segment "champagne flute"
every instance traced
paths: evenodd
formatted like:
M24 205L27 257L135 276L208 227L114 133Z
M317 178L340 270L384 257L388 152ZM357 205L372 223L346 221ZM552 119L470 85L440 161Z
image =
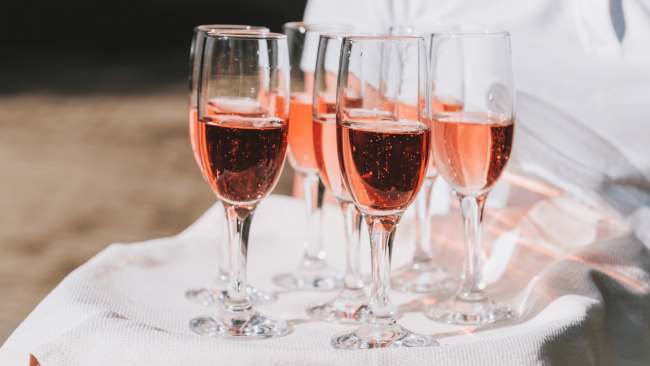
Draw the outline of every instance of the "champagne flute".
M387 347L415 347L428 346L434 343L430 337L414 334L397 324L390 298L390 266L394 235L402 215L415 198L424 180L430 155L430 139L428 95L427 58L424 39L419 37L344 37L338 78L336 111L338 155L342 179L356 206L363 214L369 229L371 244L372 279L370 304L365 321L356 331L335 336L331 341L332 347L340 349L361 349Z
M442 293L457 290L457 282L446 274L434 259L434 251L436 243L431 241L431 223L432 217L430 205L432 199L433 187L438 175L434 160L431 155L422 189L414 201L415 215L415 239L416 247L411 262L399 270L397 276L392 277L392 288L404 292L408 291L420 293ZM394 36L416 36L423 37L426 43L430 38L430 34L409 26L391 26L390 33ZM452 104L462 109L462 101Z
M483 209L487 195L502 174L508 162L513 141L515 116L515 97L510 40L507 32L453 32L434 33L431 42L431 79L433 88L432 105L438 105L456 91L462 90L464 103L461 111L451 111L434 107L432 119L433 152L439 172L452 187L460 202L464 224L465 243L464 266L461 285L455 297L447 302L427 308L424 315L441 322L472 325L498 322L515 318L518 314L508 306L495 303L485 293L482 278L481 260L484 255L481 248L481 233ZM465 72L458 72L459 67Z
M287 150L289 99L289 63L286 35L272 33L250 33L210 33L205 36L199 83L198 108L201 163L208 182L217 196L223 203L228 224L229 244L229 285L221 310L213 316L195 318L190 323L190 329L198 334L210 337L247 340L278 337L287 334L289 328L285 322L265 317L254 310L247 291L246 264L250 226L255 211L260 201L274 189L280 175Z
M194 34L191 45L189 69L189 133L192 152L196 163L204 179L207 179L202 166L199 148L200 136L196 133L201 129L197 128L199 123L197 115L198 95L198 83L201 59L205 35L210 31L269 32L269 29L265 27L244 25L201 25L194 28ZM225 219L219 219L221 226L221 237L219 245L221 254L217 269L218 275L206 288L187 290L185 294L186 299L196 304L208 305L221 302L225 297L229 281L228 272L229 264L227 248L227 230L225 226ZM248 291L252 301L257 304L263 304L275 301L276 297L274 293L264 293L255 288L249 286ZM222 204L217 200L220 207Z
M291 127L289 131L289 161L293 167L302 177L306 209L306 236L303 243L305 250L303 259L295 272L277 274L273 280L277 285L290 290L330 290L342 287L342 275L328 266L322 240L322 203L325 188L318 176L318 168L315 157L312 133L312 109L314 74L319 36L323 33L337 31L352 31L352 27L345 24L311 24L298 22L284 24L284 31L288 38L289 50L291 61L291 103L290 113Z
M362 216L354 204L341 179L341 171L338 158L336 135L336 88L341 46L341 42L344 36L361 35L365 34L341 33L329 33L320 36L314 79L313 108L313 138L315 157L321 180L325 186L333 195L341 206L343 212L346 241L347 261L345 276L342 290L335 298L327 302L316 305L307 309L307 315L318 320L342 323L358 323L365 319L369 299L363 288L363 283L360 272L360 228L362 220Z

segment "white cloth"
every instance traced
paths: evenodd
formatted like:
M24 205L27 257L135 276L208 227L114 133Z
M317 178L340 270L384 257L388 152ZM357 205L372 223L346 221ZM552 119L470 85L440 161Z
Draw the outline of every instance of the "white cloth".
M114 244L71 273L27 318L0 349L0 365L27 366L32 353L42 366L65 365L270 365L390 365L403 364L470 365L617 364L647 364L650 359L650 276L650 257L646 248L619 223L562 196L546 197L540 193L556 192L531 183L535 192L522 188L523 177L511 180L509 204L503 209L486 211L484 233L487 291L496 300L509 302L523 314L516 322L477 328L441 324L428 320L421 312L423 305L434 303L437 299L393 292L393 303L404 315L398 322L411 331L432 335L442 346L422 348L337 351L328 344L331 337L356 326L330 324L308 320L303 310L311 304L334 297L335 292L283 292L272 284L271 275L296 267L302 255L303 202L293 198L271 195L261 204L253 220L249 246L248 281L261 289L279 291L277 303L256 307L261 313L288 321L294 331L279 339L252 341L226 341L204 338L189 331L188 322L193 317L213 313L217 308L191 304L184 299L185 290L208 284L216 275L219 212L214 207L179 236L131 244ZM460 273L463 244L459 207L453 201L448 215L433 217L433 239L442 244L435 253L446 271L456 276ZM344 263L342 216L338 207L325 207L325 244L330 264L342 270ZM413 222L407 214L397 230L393 269L398 268L412 257ZM362 268L368 274L369 248L363 245Z

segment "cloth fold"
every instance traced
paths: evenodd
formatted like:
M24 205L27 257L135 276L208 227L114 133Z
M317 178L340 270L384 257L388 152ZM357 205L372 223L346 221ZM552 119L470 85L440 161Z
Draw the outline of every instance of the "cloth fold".
M256 308L261 313L288 321L293 332L279 339L245 342L206 339L190 332L188 325L190 318L215 312L218 308L195 305L182 298L185 290L207 284L216 274L217 251L215 243L220 239L217 205L206 212L201 218L178 236L131 244L114 244L71 273L30 315L0 349L0 365L29 365L31 353L42 365L211 365L215 364L278 365L438 364L443 365L646 364L650 359L650 275L650 255L647 248L619 222L564 195L549 197L530 191L514 174L509 175L511 195L506 207L486 211L484 226L487 290L494 300L511 303L522 315L514 322L474 328L435 323L421 313L425 306L447 299L451 294L435 297L393 292L393 304L404 314L398 321L407 329L434 337L442 346L417 349L382 349L362 351L338 351L328 345L332 336L355 327L308 320L304 308L335 296L336 292L288 292L273 286L270 276L297 265L302 255L302 202L293 198L271 195L261 204L253 220L249 248L249 282L259 288L278 291L278 302ZM448 214L433 217L433 240L438 243L436 257L449 274L456 276L461 272L463 244L460 213L454 200L450 200ZM325 244L331 266L343 270L344 256L342 216L338 207L328 205L325 209ZM392 268L399 268L410 259L414 247L412 214L407 214L398 228ZM362 271L369 274L369 247L362 247ZM589 232L570 242L563 233ZM584 220L585 211L593 216Z

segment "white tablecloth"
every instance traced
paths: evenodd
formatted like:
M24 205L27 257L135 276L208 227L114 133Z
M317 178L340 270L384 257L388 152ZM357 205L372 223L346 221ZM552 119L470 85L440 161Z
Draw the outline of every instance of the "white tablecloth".
M335 292L283 292L272 284L271 275L296 267L302 255L303 217L302 201L287 197L270 195L260 206L253 221L249 249L249 282L262 289L279 291L277 303L256 307L261 313L288 321L293 331L283 338L257 341L225 341L200 337L188 330L189 319L211 313L216 309L192 304L183 299L185 290L208 284L216 274L218 227L219 214L214 207L178 236L130 244L113 244L65 278L15 331L0 350L0 365L29 365L31 353L43 366L60 365L326 365L393 364L479 365L602 365L647 364L650 359L650 258L647 248L622 225L561 195L549 198L517 186L522 182L514 178L507 208L486 211L484 232L487 290L495 300L511 302L523 315L515 322L475 328L434 323L420 313L423 306L441 300L394 292L393 303L405 314L398 322L412 331L433 336L441 345L426 348L337 351L328 344L331 336L355 327L309 321L303 310L311 304L335 296ZM462 255L461 217L453 203L449 215L433 217L433 239L443 243L435 254L448 273L459 275ZM332 266L343 269L344 252L341 215L337 206L325 210L325 243ZM394 252L393 269L406 262L412 254L413 221L407 216L399 227ZM368 273L369 249L364 245L363 266ZM553 196L553 191L535 190Z

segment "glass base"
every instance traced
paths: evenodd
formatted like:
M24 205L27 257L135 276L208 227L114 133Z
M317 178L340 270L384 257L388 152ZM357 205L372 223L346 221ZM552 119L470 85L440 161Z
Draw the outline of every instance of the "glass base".
M504 304L498 304L487 298L476 300L466 300L456 295L452 300L446 302L438 305L434 305L425 310L424 314L432 320L445 323L463 325L480 325L501 322L511 320L517 317L517 311Z
M186 291L185 298L189 301L193 303L206 306L222 304L227 294L227 289L219 290L213 287L209 289L191 289ZM249 299L254 305L263 305L275 302L277 298L276 294L272 292L268 293L260 291L254 287L247 286L247 290Z
M293 273L279 274L273 277L273 282L277 285L288 290L333 290L341 288L343 284L343 276L332 270L325 269L323 270L299 270Z
M241 314L237 314L226 311L222 311L214 317L201 317L191 320L189 326L192 331L203 336L223 339L242 340L254 340L280 337L289 333L289 328L286 322L277 320L263 316L253 310Z
M459 282L450 277L438 266L433 261L427 262L417 262L413 261L398 271L399 275L391 279L391 288L396 291L422 293L446 293L456 291L458 288Z
M357 324L363 322L366 318L369 300L363 289L354 290L350 289L344 289L336 298L326 303L322 303L307 309L306 310L307 315L312 318L321 321L338 323Z
M360 328L353 332L340 334L331 339L331 346L337 349L361 349L384 348L409 347L422 347L438 345L438 343L429 337L412 333L396 323L386 326L376 326L365 322Z

